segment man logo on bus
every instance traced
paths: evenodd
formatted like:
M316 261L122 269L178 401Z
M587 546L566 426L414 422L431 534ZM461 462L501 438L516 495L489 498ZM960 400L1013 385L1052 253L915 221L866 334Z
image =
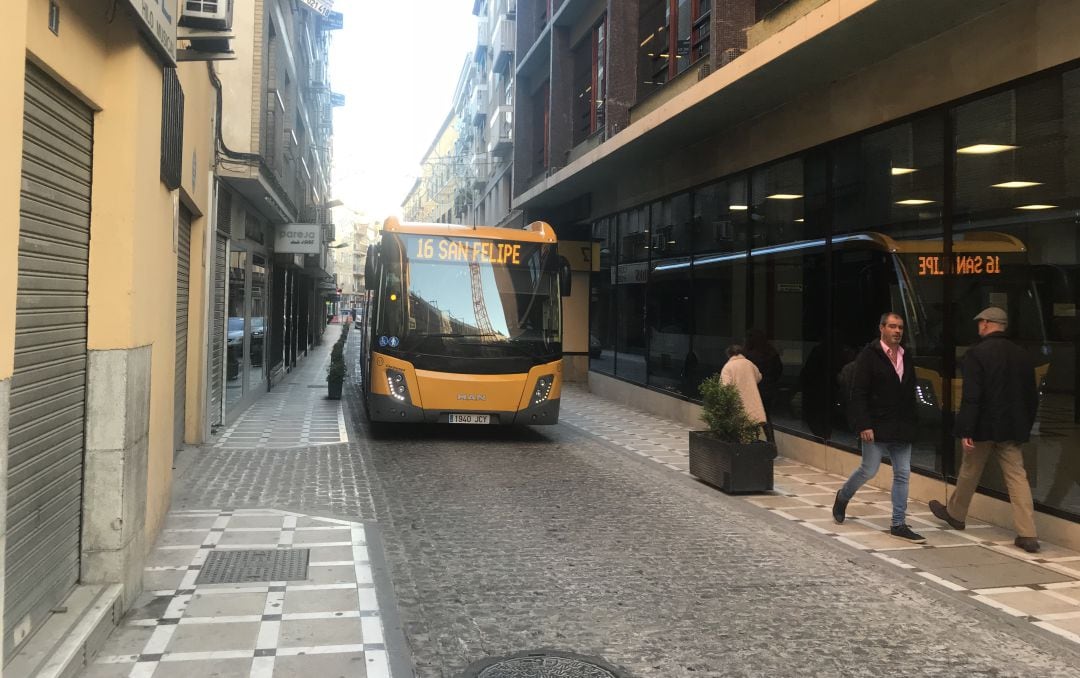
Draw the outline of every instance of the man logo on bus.
M456 395L458 400L467 401L486 401L486 394L460 393Z

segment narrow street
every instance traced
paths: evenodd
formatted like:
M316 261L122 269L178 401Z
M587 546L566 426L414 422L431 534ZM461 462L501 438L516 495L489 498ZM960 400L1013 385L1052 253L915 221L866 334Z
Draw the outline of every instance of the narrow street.
M573 386L564 395L562 424L528 429L411 428L374 441L365 432L354 374L344 399L347 441L277 447L261 433L249 448L226 446L225 437L183 459L172 514L146 571L145 594L86 675L340 676L459 678L474 661L542 649L595 658L635 678L723 676L842 676L879 675L1075 676L1080 655L1074 644L734 496L729 497L685 475L629 430L603 438L591 432L611 405ZM291 547L311 548L308 580L248 585L192 585L207 551ZM318 389L326 359L315 354L233 428L282 425L277 402L286 393L285 409L330 421L336 404ZM643 414L636 420L675 439L679 429ZM358 342L350 340L347 355L356 364Z

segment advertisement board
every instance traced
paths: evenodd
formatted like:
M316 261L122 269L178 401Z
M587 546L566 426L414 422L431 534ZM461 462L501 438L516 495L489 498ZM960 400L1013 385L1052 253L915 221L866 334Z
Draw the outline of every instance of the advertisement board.
M274 249L276 253L286 253L319 254L321 245L321 226L317 224L283 224L275 227Z

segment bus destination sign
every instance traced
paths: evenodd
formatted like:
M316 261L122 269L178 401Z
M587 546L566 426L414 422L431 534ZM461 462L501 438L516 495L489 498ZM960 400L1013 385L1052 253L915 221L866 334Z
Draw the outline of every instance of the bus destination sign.
M410 254L412 259L446 262L488 263L506 265L521 265L521 243L504 242L485 240L433 238L414 238L415 248Z
M997 255L955 255L955 263L950 271L956 275L996 275L1001 274L1001 257ZM938 255L917 256L917 275L921 277L943 275L945 270L942 256Z

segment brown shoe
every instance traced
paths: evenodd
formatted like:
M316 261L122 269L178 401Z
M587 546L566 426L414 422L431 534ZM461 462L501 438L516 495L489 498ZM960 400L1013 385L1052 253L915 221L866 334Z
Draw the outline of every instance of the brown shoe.
M966 526L965 522L954 519L948 512L945 506L940 502L936 500L930 500L929 507L934 516L947 524L954 529L959 530L964 530Z
M1036 537L1018 537L1015 538L1014 544L1018 547L1029 553L1036 553L1040 551L1040 545Z

